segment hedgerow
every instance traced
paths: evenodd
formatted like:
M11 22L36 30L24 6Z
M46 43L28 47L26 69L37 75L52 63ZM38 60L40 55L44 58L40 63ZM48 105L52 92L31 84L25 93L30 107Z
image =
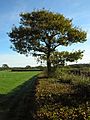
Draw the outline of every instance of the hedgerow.
M39 82L36 88L36 95L37 109L36 116L35 116L37 120L89 120L90 118L90 87L86 82L84 85L84 80L85 80L84 78L82 83L81 79L82 78L80 78L76 76L67 74L64 77L65 73L60 71L58 72L61 72L58 77L52 78L41 78L40 77ZM78 83L79 78L81 80ZM68 83L67 81L68 79Z

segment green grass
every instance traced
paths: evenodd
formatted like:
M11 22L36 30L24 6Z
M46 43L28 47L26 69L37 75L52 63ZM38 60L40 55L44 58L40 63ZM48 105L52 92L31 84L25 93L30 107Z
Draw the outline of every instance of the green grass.
M28 80L39 73L40 72L35 71L34 73L34 71L26 72L16 72L4 71L0 71L0 94L6 94L10 92L18 86L22 84L26 81Z

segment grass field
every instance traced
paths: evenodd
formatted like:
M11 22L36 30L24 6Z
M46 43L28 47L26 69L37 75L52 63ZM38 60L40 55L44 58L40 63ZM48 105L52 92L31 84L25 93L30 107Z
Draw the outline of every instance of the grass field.
M0 94L6 94L10 92L15 88L23 83L28 80L32 77L38 74L40 72L35 71L25 72L16 72L4 71L0 71Z

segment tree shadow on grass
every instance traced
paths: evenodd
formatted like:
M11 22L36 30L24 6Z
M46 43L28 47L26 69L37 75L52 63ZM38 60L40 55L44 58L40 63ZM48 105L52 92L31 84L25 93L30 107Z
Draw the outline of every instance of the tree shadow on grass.
M36 76L31 79L27 81L21 85L14 89L9 93L5 95L0 95L0 104L2 113L1 118L0 120L33 120L34 113L36 108L35 103L35 89L37 82L37 76Z

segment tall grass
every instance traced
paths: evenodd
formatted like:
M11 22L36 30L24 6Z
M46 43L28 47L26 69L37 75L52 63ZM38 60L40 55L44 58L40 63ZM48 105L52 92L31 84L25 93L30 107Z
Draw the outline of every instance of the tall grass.
M90 120L90 86L87 85L90 84L90 79L89 77L74 75L75 74L70 74L65 68L59 69L57 69L55 73L54 73L52 78L41 78L39 81L39 83L36 88L36 97L38 102L37 103L37 118L41 120L47 120L45 119L52 120Z
M83 75L75 75L71 73L69 73L67 69L63 68L59 69L58 68L55 72L54 77L62 82L72 83L75 84L87 84L85 85L90 84L90 77L87 77Z

